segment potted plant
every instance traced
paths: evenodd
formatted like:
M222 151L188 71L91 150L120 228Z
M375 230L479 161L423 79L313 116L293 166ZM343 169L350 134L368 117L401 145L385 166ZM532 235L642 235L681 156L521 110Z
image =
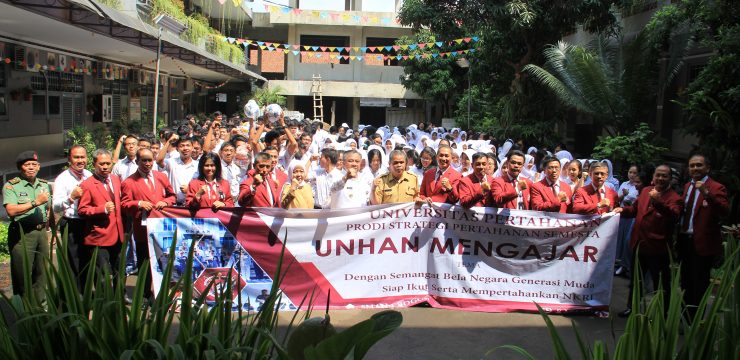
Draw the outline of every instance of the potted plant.
M21 90L23 96L23 100L26 101L31 101L32 97L33 94L35 93L33 89L29 86L30 87L26 87Z
M12 101L19 101L21 96L21 91L18 89L16 89L9 92Z

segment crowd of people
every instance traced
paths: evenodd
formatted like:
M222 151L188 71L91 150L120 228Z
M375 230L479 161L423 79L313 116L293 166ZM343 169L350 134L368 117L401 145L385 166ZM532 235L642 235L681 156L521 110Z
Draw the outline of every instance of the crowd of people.
M279 207L287 209L337 209L389 203L413 202L419 205L438 203L456 204L465 208L490 207L578 214L622 213L619 235L617 273L632 270L632 258L639 257L642 271L651 274L655 284L669 275L669 256L674 230L677 237L687 304L696 305L707 287L713 259L721 253L719 220L729 212L726 188L709 177L710 160L702 154L691 155L687 164L689 181L681 188L679 172L664 163L650 169L632 165L623 184L618 181L609 160L577 159L561 144L548 148L525 147L523 141L497 141L486 134L470 134L458 128L447 129L422 123L405 127L338 126L325 129L323 123L283 118L226 119L218 112L201 124L191 116L178 126L150 134L121 136L113 152L100 148L90 155L94 171L85 170L89 158L85 148L76 144L69 149L69 167L54 180L53 191L45 180L36 177L39 165L35 152L22 152L17 162L21 175L4 186L4 204L12 220L10 232L14 293L24 294L21 262L23 251L40 255L49 251L40 234L53 219L53 212L62 214L59 230L68 234L68 252L73 269L83 278L93 255L97 253L96 266L115 274L119 251L129 233L139 265L149 257L145 227L141 224L150 210L173 206L219 209L226 207ZM32 283L36 291L43 282L43 274L35 257ZM20 230L27 236L20 242Z

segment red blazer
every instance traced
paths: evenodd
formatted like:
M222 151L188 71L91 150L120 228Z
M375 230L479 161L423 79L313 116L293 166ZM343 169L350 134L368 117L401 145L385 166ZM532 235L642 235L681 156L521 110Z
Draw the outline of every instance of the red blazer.
M424 173L420 191L420 195L422 199L430 198L435 202L453 204L457 203L459 197L458 190L458 184L462 177L460 173L455 170L450 166L442 174L439 180L435 182L437 168L433 168L428 170ZM446 177L450 182L452 188L449 192L445 191L441 183L441 177Z
M122 193L121 199L123 208L127 213L133 217L133 234L135 241L139 241L143 242L147 241L146 234L146 230L141 224L143 212L138 205L138 201L147 201L155 204L160 201L166 202L171 207L176 201L176 195L166 175L158 171L152 170L155 182L155 192L150 191L144 179L138 171L126 179L121 185Z
M649 192L655 187L649 186L643 189L632 205L625 206L621 216L635 218L629 247L634 251L639 245L641 254L654 255L669 253L669 244L672 239L673 232L682 210L682 199L673 189L666 189L657 200L650 199Z
M517 200L518 196L516 190L511 182L508 181L508 175L504 174L502 176L495 179L492 184L492 189L487 200L489 205L493 207L501 208L518 209ZM531 180L521 177L519 179L527 182L527 189L522 191L523 195L524 209L529 211L530 207L530 200L531 196L530 192L533 186Z
M84 240L84 245L97 246L111 246L123 241L124 237L124 229L121 211L121 186L120 179L116 176L110 176L113 187L113 195L112 199L109 192L101 181L96 176L92 176L80 183L83 193L79 201L78 214L86 220L86 230ZM115 210L111 213L105 214L105 203L113 201L115 205Z
M244 181L240 185L240 191L238 199L238 203L242 206L247 207L280 207L280 196L282 185L286 183L288 175L278 169L275 170L276 172L277 181L273 180L271 175L268 182L272 191L273 199L271 203L265 182L265 181L258 186L256 188L254 192L252 192L251 187L254 183L254 178L255 172L253 168L247 174Z
M599 203L598 195L592 184L588 185L585 185L578 189L574 195L572 203L572 213L589 215L592 214L600 214L608 212L618 206L619 200L616 192L604 185L606 198L611 202L609 208L599 208L597 204Z
M458 194L461 206L466 208L486 206L486 195L482 194L482 189L480 183L480 179L473 173L461 178L458 184ZM489 176L487 180L490 184L492 180Z
M727 216L729 212L729 204L726 187L709 177L704 184L708 191L707 197L700 192L696 200L693 218L693 239L695 248L698 255L704 256L717 255L722 253L722 242L721 229L719 219ZM684 201L689 188L690 182L684 186L684 195L682 198L684 211L692 211L684 208L688 205Z
M215 197L211 198L206 194L202 195L200 201L196 201L195 195L202 186L206 184L205 180L194 179L190 181L186 197L186 206L193 208L198 208L200 207L211 208L216 201L221 201L228 207L234 207L234 202L230 192L230 187L229 182L222 178L218 183L217 188L220 193Z
M568 200L564 203L553 193L552 188L548 183L546 178L533 184L530 193L531 197L530 208L533 210L564 213L567 213L572 204L572 191L569 185L563 181L559 180L560 191L565 193Z

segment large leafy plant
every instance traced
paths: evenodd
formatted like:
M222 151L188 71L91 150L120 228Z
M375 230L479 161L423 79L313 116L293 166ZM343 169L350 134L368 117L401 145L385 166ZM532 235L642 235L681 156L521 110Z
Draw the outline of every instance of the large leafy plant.
M218 291L212 307L206 306L205 297L194 297L192 269L195 241L189 251L185 273L177 282L163 281L157 298L151 302L144 297L145 275L139 276L133 291L132 303L129 307L123 302L125 291L125 277L89 271L84 291L80 294L67 257L57 256L57 266L50 266L47 254L45 304L30 291L24 296L3 297L0 302L4 312L0 319L0 359L78 358L82 359L97 358L147 359L156 358L179 359L203 358L208 359L296 359L361 359L372 345L399 327L402 321L400 313L393 311L382 312L341 332L334 332L318 339L311 332L291 330L299 312L294 314L282 339L278 330L280 326L277 309L281 307L282 295L279 284L288 268L279 258L272 288L264 305L256 312L241 312L242 307L233 302L231 284L227 283L226 289ZM162 279L171 279L174 267L174 257L169 257ZM64 233L56 246L56 254L66 254L67 237ZM31 278L28 257L25 253L26 280ZM310 293L298 304L312 306ZM290 354L286 345L288 337L294 344ZM170 247L170 254L175 254L176 241ZM119 273L123 273L125 262L120 261ZM231 312L235 305L240 309L236 316ZM95 268L95 253L90 268ZM311 322L309 310L304 317ZM301 337L310 337L309 341L302 341ZM203 293L209 293L211 284Z

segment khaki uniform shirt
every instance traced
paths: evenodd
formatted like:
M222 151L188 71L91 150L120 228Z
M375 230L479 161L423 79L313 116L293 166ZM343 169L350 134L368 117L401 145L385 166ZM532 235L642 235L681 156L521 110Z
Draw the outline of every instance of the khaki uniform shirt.
M402 175L397 181L390 172L381 176L382 182L380 186L376 186L374 191L377 199L380 199L381 203L391 203L412 202L419 192L417 176L405 170Z
M52 203L51 192L51 188L46 180L36 178L32 184L19 176L8 181L3 188L3 205L12 204L22 204L29 203L36 199L37 195L44 191L50 194L49 199L45 204L39 204L34 208L23 214L15 216L11 220L30 225L36 225L48 222L48 206Z

